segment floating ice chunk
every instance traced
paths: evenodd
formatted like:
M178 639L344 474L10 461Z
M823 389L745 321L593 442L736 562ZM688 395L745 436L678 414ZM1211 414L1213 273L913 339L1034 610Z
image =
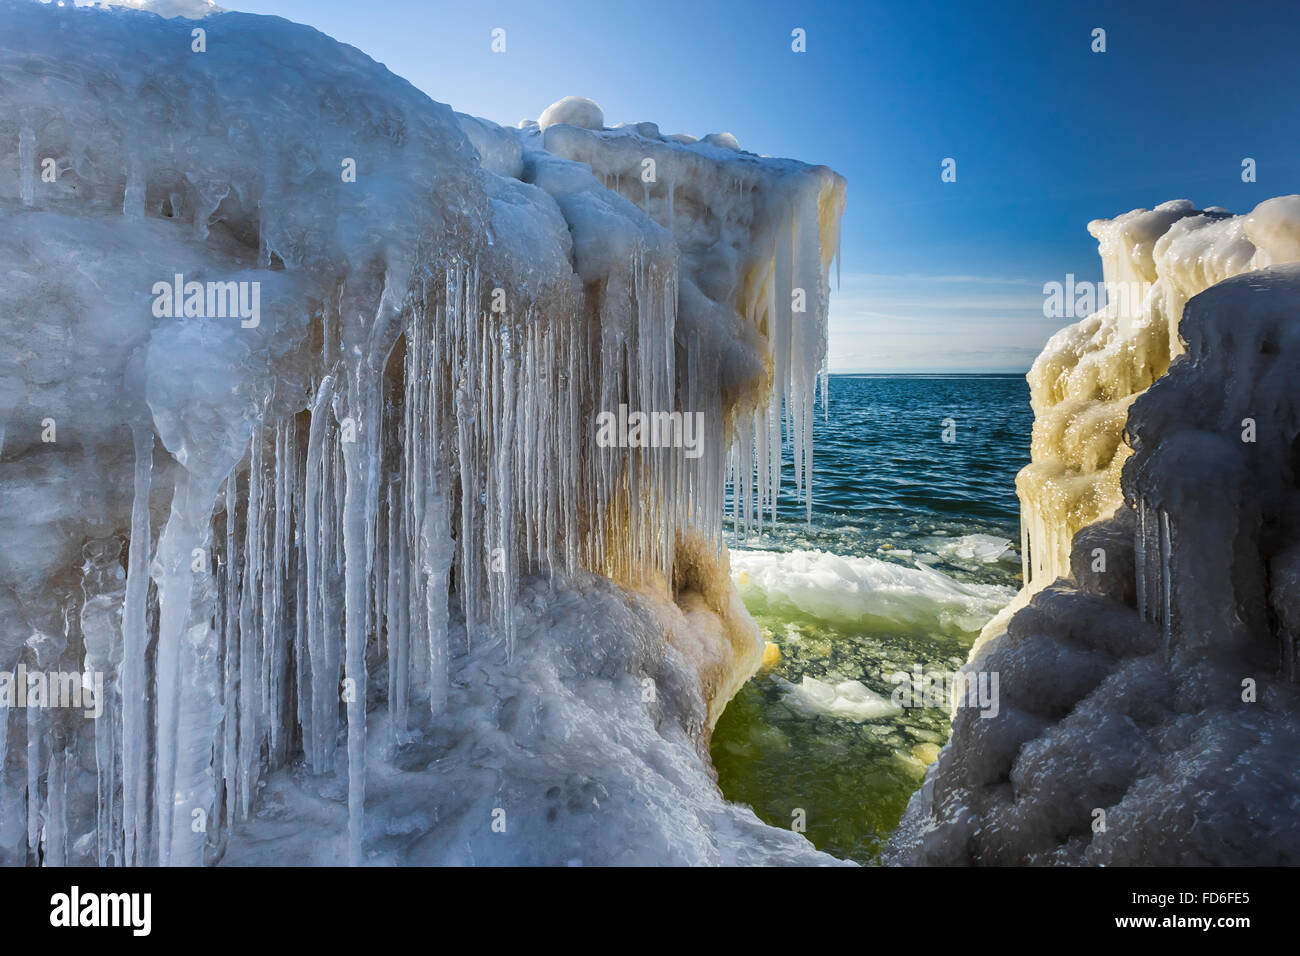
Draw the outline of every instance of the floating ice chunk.
M871 619L898 626L923 628L936 626L975 631L1015 593L1008 587L960 583L938 571L923 567L910 567L870 557L846 557L819 551L770 552L762 551L732 551L730 557L733 576L742 595L750 602L791 607L816 620L855 624Z
M926 543L941 559L963 563L989 564L1002 560L1015 560L1016 556L1009 540L997 536L977 533L953 538L932 538Z
M782 701L793 710L806 716L827 716L859 722L871 720L901 712L901 708L856 680L847 680L831 683L804 674L799 685L781 681L786 690Z

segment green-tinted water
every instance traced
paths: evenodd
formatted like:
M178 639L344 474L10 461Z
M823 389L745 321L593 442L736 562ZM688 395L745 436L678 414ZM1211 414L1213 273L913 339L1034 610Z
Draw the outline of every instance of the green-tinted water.
M819 422L814 527L784 521L762 538L732 539L734 577L749 609L781 657L746 685L729 705L713 734L712 753L723 793L774 826L801 825L815 846L841 857L873 864L949 730L949 713L941 706L895 708L888 705L899 672L952 672L962 664L979 629L1019 586L1018 525L1013 475L1027 462L1030 412L1023 378L874 378L832 378L829 423ZM957 442L941 441L942 423L947 417L957 422ZM814 550L836 555L798 556L790 552ZM799 514L791 501L785 514Z

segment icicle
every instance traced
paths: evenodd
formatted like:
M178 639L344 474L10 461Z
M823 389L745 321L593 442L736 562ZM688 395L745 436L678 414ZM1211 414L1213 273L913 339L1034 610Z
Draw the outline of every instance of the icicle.
M3 771L8 757L8 744L10 709L8 700L0 700L0 812L6 812L6 799L8 795ZM14 674L12 670L0 671L0 676L7 676L9 686L13 687Z
M409 699L409 679L408 620L409 596L406 592L408 552L405 546L404 531L403 497L396 482L389 482L388 487L388 559L385 633L387 642L388 670L388 695L391 724L396 742L407 729L407 715Z
M135 159L128 162L126 183L123 200L123 217L132 220L139 220L145 218L146 194L146 185L144 179L143 164Z
M1021 497L1021 515L1020 528L1022 575L1022 587L1027 587L1032 580L1032 570L1028 524L1026 517L1026 501Z
M96 768L96 856L99 866L122 863L121 829L114 821L119 771L121 694L122 632L119 616L123 606L122 570L119 561L122 541L115 536L86 543L81 583L83 597L80 624L85 650L83 674L102 675L101 695L95 703L101 710L94 724L94 744Z
M149 736L146 724L146 702L149 690L146 684L146 602L148 593L151 539L149 503L154 437L151 425L137 423L132 427L135 459L133 497L126 591L122 616L123 656L121 683L122 709L122 792L123 864L145 863L139 852L147 831L147 759Z
M337 723L336 678L330 674L327 664L324 580L328 550L326 546L326 522L322 516L323 498L326 492L324 451L328 430L325 407L332 393L333 378L328 374L318 386L311 410L305 484L305 520L304 549L306 570L307 642L310 660L311 710L310 732L304 741L312 771L316 773L326 772L332 767L333 733Z
M1137 515L1138 519L1135 540L1136 593L1139 616L1144 620L1150 620L1148 611L1147 584L1146 521L1146 504L1144 499L1139 498L1137 502Z
M41 825L41 818L43 807L39 783L44 732L42 718L45 712L42 708L29 706L25 708L27 739L26 755L27 845L29 859L36 860L39 856ZM29 681L32 675L28 673Z
M1163 600L1163 609L1162 622L1165 659L1168 660L1172 652L1173 613L1173 602L1171 572L1173 546L1169 514L1162 508L1158 510L1159 522L1161 591Z
M210 516L216 486L183 472L177 481L169 520L161 535L153 567L160 605L156 672L157 746L155 792L158 864L201 864L205 834L191 827L195 810L206 815L209 806L211 718L215 710L205 698L214 690L215 673L208 669L217 659L210 624L211 577L208 571Z
M350 860L355 865L362 863L362 836L365 784L365 732L367 681L365 658L366 631L363 606L367 598L367 584L365 548L365 462L363 442L345 440L343 444L346 478L343 508L345 603L346 680L344 699L346 703L348 724L349 836Z
M264 596L262 718L269 731L269 744L272 761L279 763L283 758L283 707L284 651L289 642L284 630L286 583L289 579L290 506L293 435L293 419L281 424L275 430L274 493L272 510L274 531L270 571L264 578L268 589Z
M256 695L258 682L256 650L258 639L261 562L262 474L262 443L259 434L255 434L250 445L247 494L238 623L238 680L239 692L237 748L239 817L246 819L250 813L255 771L254 763L258 752L257 705Z
M239 708L238 692L239 682L240 585L236 561L237 552L236 526L237 479L233 471L227 479L225 491L226 526L222 581L225 600L225 613L223 626L223 730L220 753L225 797L225 827L233 827L238 813L240 780L238 750Z
M50 755L47 776L48 803L44 831L44 866L62 867L67 865L67 751L55 748Z

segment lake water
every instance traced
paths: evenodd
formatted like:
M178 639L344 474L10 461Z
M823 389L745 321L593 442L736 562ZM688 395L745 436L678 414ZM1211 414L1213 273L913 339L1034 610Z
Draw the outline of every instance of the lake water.
M729 535L734 578L747 606L781 657L746 685L724 711L711 743L722 792L731 800L750 805L765 822L785 828L800 821L813 844L837 856L873 864L950 727L944 706L895 706L899 674L950 672L960 666L981 626L1012 597L1020 583L1019 520L1013 477L1028 462L1032 415L1024 376L930 376L831 376L827 420L818 408L812 526L792 494L781 501L784 517L760 536Z

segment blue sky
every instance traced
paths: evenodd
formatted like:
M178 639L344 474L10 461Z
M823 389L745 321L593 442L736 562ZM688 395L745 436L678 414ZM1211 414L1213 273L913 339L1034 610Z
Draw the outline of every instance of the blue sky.
M849 197L843 232L843 284L831 303L831 370L1024 371L1061 320L1042 317L1044 282L1100 278L1100 266L1086 222L1178 197L1243 213L1267 197L1300 191L1300 55L1300 4L1281 2L974 3L968 2L829 3L733 1L441 3L434 0L228 0L228 7L302 21L363 50L437 99L461 110L510 125L568 94L588 96L603 106L607 123L653 120L666 132L733 132L744 149L829 165L848 177ZM789 36L795 26L807 30L807 53L792 53ZM940 164L947 156L957 160L957 182L941 183ZM507 53L490 52L490 31L507 29ZM1257 160L1258 182L1241 182L1242 158ZM1106 53L1093 53L1091 32L1106 29Z

